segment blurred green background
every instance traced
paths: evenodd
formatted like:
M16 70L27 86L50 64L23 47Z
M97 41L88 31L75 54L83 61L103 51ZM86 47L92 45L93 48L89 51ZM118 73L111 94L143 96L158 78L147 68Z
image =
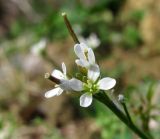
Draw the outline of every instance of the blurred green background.
M66 12L71 23L75 31L81 42L84 42L94 49L99 64L101 68L102 75L116 78L117 84L114 90L107 93L120 108L121 108L117 101L117 94L124 94L126 97L126 102L129 110L136 125L137 125L147 133L158 139L160 138L160 70L160 9L160 0L141 0L137 1L133 0L69 0L71 1L63 0L24 0L0 0L0 139L138 139L138 137L134 134L105 107L95 100L93 105L88 108L83 108L79 106L79 94L73 93L60 95L61 96L48 99L44 98L44 93L54 87L54 84L44 78L44 72L50 72L60 66L62 62L66 63L68 72L76 70L74 61L75 57L73 50L74 43L65 26L61 13Z

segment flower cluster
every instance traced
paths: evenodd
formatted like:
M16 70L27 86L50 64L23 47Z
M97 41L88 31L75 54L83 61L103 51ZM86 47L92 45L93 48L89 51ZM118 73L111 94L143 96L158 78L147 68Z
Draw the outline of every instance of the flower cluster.
M55 84L55 88L45 93L45 97L48 98L55 96L59 96L64 90L67 91L72 91L81 92L83 93L80 98L80 106L85 107L87 107L91 105L93 98L93 94L98 93L100 89L101 90L108 90L114 87L116 83L116 80L112 78L108 77L102 78L101 80L100 75L100 70L98 64L96 63L95 56L93 50L83 43L79 43L81 44L76 44L74 47L75 54L77 55L78 59L75 60L75 62L79 68L79 73L75 74L77 75L76 77L68 78L67 73L66 67L64 63L62 63L62 72L58 70L53 70L53 71L51 75L52 76L60 81L59 82L56 86Z

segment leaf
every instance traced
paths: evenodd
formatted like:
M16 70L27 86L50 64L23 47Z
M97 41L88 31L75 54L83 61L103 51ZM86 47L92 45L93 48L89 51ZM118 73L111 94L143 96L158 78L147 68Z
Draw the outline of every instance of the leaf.
M153 82L151 82L148 89L147 96L146 96L149 103L151 103L152 98L154 94L155 83Z

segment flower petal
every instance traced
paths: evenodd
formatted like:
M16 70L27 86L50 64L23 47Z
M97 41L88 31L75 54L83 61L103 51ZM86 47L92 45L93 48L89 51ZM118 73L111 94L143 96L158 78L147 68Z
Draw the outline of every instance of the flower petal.
M69 81L70 83L70 87L75 91L82 91L83 89L83 84L80 80L73 78Z
M75 54L76 54L78 58L82 59L86 59L86 57L84 53L84 51L81 47L80 44L76 44L74 47Z
M80 45L81 49L85 52L88 48L88 46L84 43L80 43Z
M64 74L60 71L55 69L56 70L52 70L54 71L50 74L53 76L58 79L65 79L65 78Z
M62 70L64 75L66 75L66 71L67 72L65 63L63 61L62 66Z
M88 67L89 66L89 62L85 60L81 59L77 59L76 61L75 59L75 63L79 66L84 67Z
M93 51L90 47L88 50L88 59L90 64L95 64L95 56Z
M80 106L85 107L87 107L91 105L92 101L93 97L92 99L92 94L84 93L86 94L83 94L80 98Z
M95 81L97 80L100 74L100 70L98 65L96 63L95 65L91 65L88 70L88 75L87 75L90 80Z
M116 83L116 80L112 78L108 77L101 79L98 83L99 89L106 90L108 90L114 87Z
M45 94L45 97L48 98L56 96L60 96L58 95L62 94L63 90L59 87L53 89L49 91L48 90Z
M61 82L59 85L62 89L66 91L70 91L71 89L69 80L63 79L59 82Z

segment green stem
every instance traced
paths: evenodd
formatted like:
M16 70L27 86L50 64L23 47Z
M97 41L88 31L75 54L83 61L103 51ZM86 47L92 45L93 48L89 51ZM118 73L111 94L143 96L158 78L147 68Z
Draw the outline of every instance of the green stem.
M121 103L123 107L127 117L129 122L130 122L131 125L133 123L129 113L126 105L125 102L121 102Z
M133 124L133 121L132 123L128 122L128 120L124 113L118 108L117 107L112 101L105 93L106 92L102 92L95 94L94 97L95 98L102 103L108 107L121 121L125 124L135 133L140 137L143 139L152 139L150 138L138 128Z
M75 43L80 43L73 29L72 28L72 27L67 17L67 14L66 13L62 13L62 15L64 19L64 21L70 34L72 37Z

